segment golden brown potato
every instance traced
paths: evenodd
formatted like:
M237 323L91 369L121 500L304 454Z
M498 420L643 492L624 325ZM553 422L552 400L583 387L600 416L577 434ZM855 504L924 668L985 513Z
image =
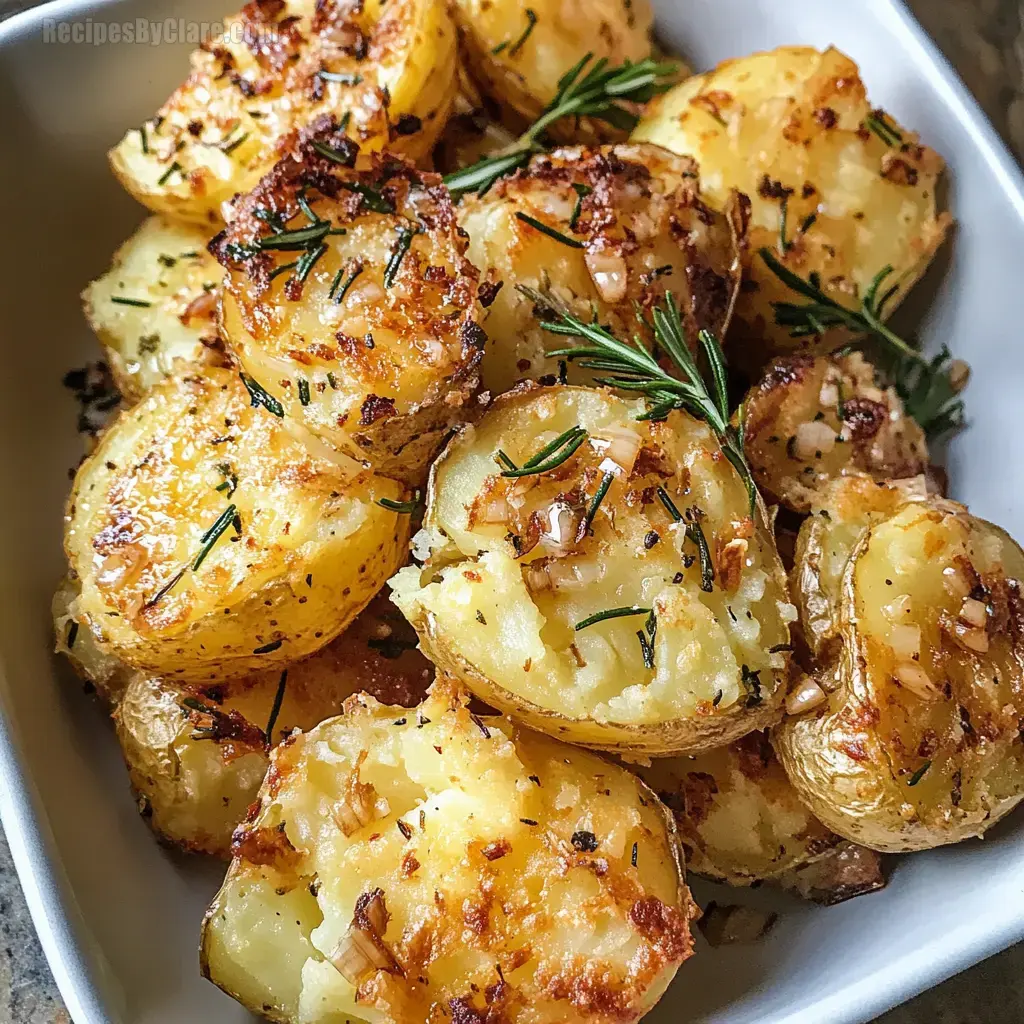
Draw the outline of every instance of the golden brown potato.
M688 869L709 879L737 886L751 886L767 881L820 903L833 904L884 886L879 854L843 840L816 820L795 792L772 748L767 731L755 731L735 742L697 756L656 759L647 766L634 769L674 813L685 850Z
M415 648L416 635L384 595L379 596L336 640L311 657L286 668L195 690L171 681L136 674L115 712L114 722L140 810L158 837L168 845L229 858L232 832L256 797L269 763L269 748L297 728L306 731L340 712L343 700L360 690L390 704L412 707L423 700L434 669Z
M232 867L203 924L202 961L205 975L249 1008L277 1021L329 1024L351 1019L393 1024L421 1021L502 1019L510 1024L625 1024L639 1020L656 1002L691 949L689 918L694 908L683 880L679 846L671 816L641 782L620 767L495 718L479 719L446 685L439 687L415 713L358 696L346 703L344 714L279 747L253 815L236 835Z
M588 0L534 0L529 8L514 0L455 0L453 7L466 60L471 71L489 95L528 121L534 121L558 92L560 79L590 53L597 59L606 58L612 65L640 61L650 55L653 14L649 0Z
M427 565L403 569L392 581L394 599L418 631L424 650L437 665L462 679L481 699L546 732L586 746L638 755L695 752L712 748L774 721L784 695L793 609L769 529L759 506L752 512L746 490L707 425L677 411L664 422L637 422L643 406L602 391L569 386L531 387L502 396L478 423L455 438L433 469L424 531L413 544ZM552 470L511 479L503 474L498 451L519 467L559 437L576 451Z
M489 276L485 287L487 346L483 367L484 387L500 394L520 380L558 373L558 362L545 354L565 346L566 339L547 334L539 325L533 301L517 290L521 286L548 289L586 322L594 311L619 337L629 338L637 331L636 304L646 311L671 290L683 313L687 336L695 346L699 327L724 336L740 282L739 225L734 218L715 215L702 203L694 164L652 146L618 146L566 149L534 158L527 169L496 183L483 197L468 196L459 207L459 222L470 236L469 259ZM570 366L570 379L577 383L589 379Z
M193 52L191 73L149 122L128 132L110 154L111 167L126 189L153 211L198 224L215 225L222 221L221 203L252 188L289 145L289 134L325 115L349 118L352 136L373 149L388 145L416 160L427 155L442 128L456 92L457 34L444 0L368 0L355 4L334 0L255 0L226 20L224 36Z
M135 672L120 660L100 648L89 629L83 629L75 617L80 589L75 581L65 577L61 582L53 598L51 609L54 623L55 651L65 656L87 689L92 688L108 705L114 705L120 700Z
M409 519L377 503L406 497L399 484L315 456L293 438L265 395L257 406L236 373L212 368L202 377L171 378L151 389L139 403L121 415L77 473L66 511L65 550L80 593L70 608L81 633L87 631L104 652L146 672L195 683L216 682L287 665L325 645L355 617L404 558Z
M748 885L775 877L817 859L840 843L842 839L817 821L799 799L774 754L766 731L755 731L730 744L694 757L656 759L647 767L634 769L674 813L686 851L687 869L711 879L737 885Z
M928 447L923 431L904 411L903 403L892 387L882 387L871 364L858 353L836 356L797 355L774 360L758 384L747 395L744 406L744 451L761 491L794 511L804 513L820 501L831 480L849 472L865 472L878 481L917 477L928 469Z
M458 232L450 196L436 175L421 172L394 157L359 159L356 147L340 132L327 125L312 127L293 154L277 164L253 192L235 201L232 223L210 246L227 269L223 301L224 330L244 370L281 403L287 417L329 446L371 465L378 472L419 483L452 424L466 417L466 406L475 388L485 335L478 323L477 272L465 257L466 241Z
M739 299L731 340L735 361L754 371L774 354L807 346L834 347L843 341L843 331L832 331L824 338L791 338L789 328L776 323L772 303L803 301L770 271L757 252L769 247L787 268L805 279L818 274L822 290L836 302L855 309L878 273L888 266L894 270L881 290L900 285L884 309L888 315L922 274L949 230L950 216L936 213L936 184L944 166L941 157L881 111L872 110L855 63L834 48L821 52L805 47L786 47L725 62L711 72L691 78L652 102L632 141L654 143L698 160L706 202L721 210L735 188L751 198L748 286Z
M223 270L206 249L210 232L190 225L176 223L164 217L151 217L116 251L110 270L88 286L82 295L86 318L104 346L108 363L126 404L136 402L147 388L173 373L184 373L212 365L227 365L227 358L216 320Z
M786 706L798 711L776 728L772 739L793 785L815 815L837 833L876 850L895 852L928 848L983 834L1024 797L1024 750L1019 725L1024 707L1024 612L1020 593L1024 553L1001 529L970 515L963 506L940 498L908 498L898 490L848 478L837 481L824 506L809 519L800 538L798 593L805 633L816 640L823 662L820 678Z

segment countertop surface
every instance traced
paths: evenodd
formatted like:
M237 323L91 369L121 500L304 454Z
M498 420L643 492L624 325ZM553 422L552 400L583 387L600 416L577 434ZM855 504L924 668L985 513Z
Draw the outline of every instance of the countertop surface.
M955 66L1020 160L1024 157L1024 0L910 0L912 9ZM5 841L0 833L0 1024L70 1024L38 944ZM878 1024L1021 1024L1024 1020L1024 945L1008 950L880 1018ZM16 9L32 6L31 0L15 0ZM11 0L0 0L0 20Z

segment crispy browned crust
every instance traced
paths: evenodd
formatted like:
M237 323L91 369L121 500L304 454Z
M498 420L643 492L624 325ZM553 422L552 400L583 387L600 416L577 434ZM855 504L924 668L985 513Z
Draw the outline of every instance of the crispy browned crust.
M323 368L359 389L359 394L326 430L311 427L327 441L372 466L377 473L420 484L447 431L466 416L464 409L479 386L479 368L486 336L478 322L479 271L466 258L466 240L458 228L452 199L440 178L392 155L363 154L335 119L326 115L290 138L280 160L251 193L236 199L231 223L210 242L210 250L228 271L226 283L227 334L244 367L258 351L292 363L299 372ZM415 233L401 264L402 297L392 298L385 287L380 324L410 341L407 352L397 348L385 354L372 342L338 333L294 340L288 330L289 319L308 285L291 276L280 297L270 299L276 269L295 254L254 250L259 240L273 233L266 220L275 215L292 230L302 198L317 202L317 215L331 221L333 230L341 234L382 215L375 205L383 204L397 229ZM407 401L382 392L388 382L424 358L410 344L414 331L417 337L433 337L446 353L422 393ZM304 406L289 379L280 396L290 414L302 419ZM415 236L429 235L429 245L420 250ZM344 431L348 442L339 441L335 431Z
M874 367L858 353L814 357L806 353L775 359L746 397L744 425L745 452L758 485L769 498L796 512L805 514L825 492L831 480L851 472L867 473L879 482L910 478L925 472L928 466L928 447L923 431L904 411L903 403L893 389L878 386ZM819 449L803 450L799 430L818 429L827 436ZM805 426L819 423L830 431Z

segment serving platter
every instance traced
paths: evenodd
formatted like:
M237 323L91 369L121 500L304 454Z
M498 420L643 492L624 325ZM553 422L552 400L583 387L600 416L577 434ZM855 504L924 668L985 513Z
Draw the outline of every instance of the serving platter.
M110 254L143 216L108 173L105 149L153 109L181 77L190 43L167 35L212 18L208 0L60 0L0 24L0 115L5 143L0 158L0 211L7 234L0 261L0 330L8 369L0 381L0 462L7 482L0 522L0 813L37 929L67 1006L77 1024L170 1024L245 1021L248 1014L197 975L196 941L202 912L219 881L221 866L169 855L155 846L131 799L117 747L102 710L51 654L49 599L61 569L60 516L69 470L80 456L73 403L60 381L64 370L96 356L76 298L83 284L106 268ZM958 222L954 240L900 316L915 321L932 347L944 342L973 366L967 397L970 428L955 440L946 457L955 497L1024 538L1024 464L1013 442L1017 397L1024 386L1024 351L1015 339L1024 309L1018 253L1024 252L1024 178L963 86L901 4L885 0L838 6L828 0L656 0L660 38L698 69L738 54L785 44L837 45L859 63L871 95L948 159L947 203ZM1024 818L1018 812L980 841L900 859L887 889L832 909L809 906L766 891L738 895L698 883L697 899L751 902L780 912L779 924L756 945L713 949L702 943L650 1018L653 1023L861 1022L1024 936ZM136 22L164 25L161 45L61 42L56 25Z

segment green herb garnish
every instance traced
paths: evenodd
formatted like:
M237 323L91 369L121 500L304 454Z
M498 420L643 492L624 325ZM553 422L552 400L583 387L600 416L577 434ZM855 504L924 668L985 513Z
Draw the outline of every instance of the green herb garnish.
M288 670L286 669L282 671L265 732L266 741L269 745L273 746L273 733L282 705L287 682Z
M605 610L592 615L575 624L574 631L579 631L597 623L612 619L640 615L649 615L653 612L651 608L634 605Z
M700 522L704 514L695 506L686 510L686 518L685 535L697 546L701 575L701 590L707 593L712 593L715 573L709 547Z
M299 378L297 382L297 390L301 406L309 406L311 398L309 382L303 378Z
M558 319L541 321L541 326L552 333L579 338L589 344L550 352L549 357L578 360L581 367L609 374L595 379L600 384L640 394L649 401L648 411L637 419L662 419L673 409L682 409L706 421L717 436L723 452L743 480L753 510L756 499L756 488L736 432L730 424L724 355L716 338L708 331L700 330L698 338L710 370L710 384L705 382L687 345L680 313L672 293L666 293L663 303L653 309L653 331L656 343L685 378L679 379L663 369L638 336L629 343L622 342L594 319L589 324L582 321L550 293L518 285L518 289L540 309L550 309Z
M335 304L340 304L343 300L349 289L357 278L363 272L364 266L362 261L355 260L347 263L337 271L328 294L328 298L334 298ZM352 268L348 276L342 281L346 265Z
M218 540L232 523L237 513L237 507L231 503L221 514L201 538L202 548L192 564L192 571L198 570Z
M908 787L913 787L917 785L932 766L932 760L926 760L911 776L907 783Z
M348 85L359 85L363 80L362 76L358 74L334 72L324 70L320 70L317 74L323 80Z
M388 510L401 514L413 514L421 505L421 496L418 489L411 500L407 501L397 501L387 498L383 498L377 499L375 503Z
M883 287L894 272L891 266L882 267L865 292L859 310L847 308L824 294L816 277L805 280L782 264L768 248L762 248L759 253L769 269L789 288L810 301L801 304L785 302L773 303L776 323L789 328L792 337L820 336L832 328L842 328L875 340L879 360L904 403L906 410L930 436L936 437L957 429L964 423L963 402L957 398L959 390L951 378L952 361L948 349L944 347L936 357L928 358L886 326L883 320L886 307L899 290L900 282Z
M516 218L557 241L572 248L582 249L584 247L582 243L565 235L536 218L520 211L516 211Z
M262 406L274 415L280 418L284 418L284 409L282 404L265 390L256 380L242 371L239 376L249 393L252 407Z
M403 261L411 246L412 240L417 231L407 226L399 226L397 234L397 239L388 259L383 276L383 283L385 288L390 288L393 284Z
M112 296L110 300L112 303L129 306L144 308L148 308L153 305L151 301L126 297L120 296Z
M574 183L572 187L576 193L577 197L569 224L571 230L575 231L582 211L583 200L594 191L591 187L583 184Z
M590 532L594 518L614 479L615 475L613 472L606 472L603 476L600 484L587 510L584 521L585 532Z
M521 468L506 468L501 475L508 478L517 478L549 472L561 465L579 449L589 436L586 430L578 426L574 426L565 431L525 462ZM501 458L505 454L499 451L496 457ZM509 459L509 465L514 466Z
M527 26L520 36L511 46L508 51L508 56L514 56L521 50L531 34L538 20L536 13L530 8L526 8L525 13L528 22Z
M157 182L157 186L163 186L176 171L179 175L182 171L182 165L177 161L173 161Z
M373 212L391 214L396 212L394 204L380 192L359 182L341 182L340 185L347 190L358 194L362 197L364 205Z
M875 134L890 148L900 145L903 141L903 136L895 127L890 124L884 111L878 109L871 112L864 120L864 125Z
M445 182L454 195L485 191L499 178L526 164L533 154L549 149L545 133L554 122L567 118L585 116L604 121L624 131L631 131L639 121L637 115L622 103L645 102L670 88L679 69L675 63L660 63L651 59L609 67L607 58L598 59L585 71L593 59L593 53L588 53L560 79L557 94L538 119L512 146L507 153L486 159L446 176Z

